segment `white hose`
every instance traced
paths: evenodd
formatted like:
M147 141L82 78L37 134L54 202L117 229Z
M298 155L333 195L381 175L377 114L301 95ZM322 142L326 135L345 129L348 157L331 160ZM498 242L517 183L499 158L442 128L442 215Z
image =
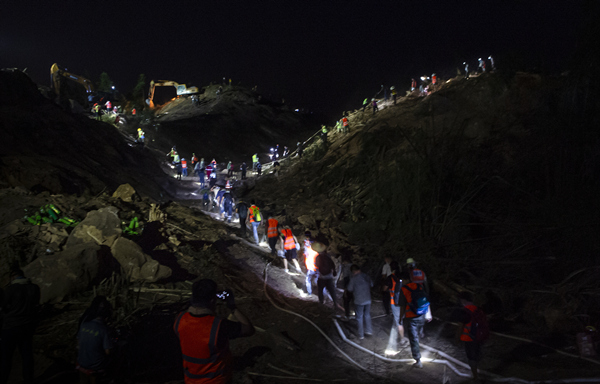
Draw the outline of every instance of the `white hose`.
M274 301L270 297L267 292L267 286L268 268L271 263L270 261L265 267L264 291L266 296L274 307L282 311L293 315L301 318L306 321L319 331L332 346L339 352L350 362L362 370L368 372L367 369L355 361L338 347L316 324L309 319L299 314L289 310L287 310L276 305Z

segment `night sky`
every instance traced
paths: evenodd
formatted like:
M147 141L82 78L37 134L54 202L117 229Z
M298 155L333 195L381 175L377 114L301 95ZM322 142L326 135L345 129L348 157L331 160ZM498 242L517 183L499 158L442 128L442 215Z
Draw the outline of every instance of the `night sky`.
M336 116L345 109L358 107L364 98L377 92L381 84L394 85L402 92L410 86L410 78L434 72L443 77L456 74L456 68L466 59L475 67L478 57L493 55L499 68L508 60L517 60L528 66L541 68L554 73L567 69L584 17L581 1L534 0L468 1L244 1L184 1L159 2L13 1L3 2L0 20L0 67L26 68L33 80L46 85L50 84L49 67L55 62L76 74L87 75L96 82L101 72L106 71L122 93L131 91L139 74L144 73L148 79L165 79L198 86L220 81L224 76L249 87L257 85L260 92L275 98L284 97L289 106L309 108Z

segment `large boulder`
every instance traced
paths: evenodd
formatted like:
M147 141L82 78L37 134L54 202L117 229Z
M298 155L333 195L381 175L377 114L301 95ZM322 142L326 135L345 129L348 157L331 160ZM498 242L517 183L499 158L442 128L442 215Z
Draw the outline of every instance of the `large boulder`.
M74 246L61 252L51 255L44 256L37 259L24 268L25 275L29 277L32 281L40 287L41 293L41 303L52 302L58 302L68 295L83 290L87 289L92 282L97 277L99 269L99 262L98 253L101 247L94 243L87 243Z
M114 198L119 198L124 201L127 202L132 202L132 197L136 192L134 188L128 183L119 186L112 196Z
M170 268L162 265L144 253L139 245L128 239L120 237L113 244L111 248L113 257L119 262L127 275L133 281L155 282L170 276L172 272Z
M94 243L111 247L116 238L120 236L122 232L121 227L121 221L117 215L118 209L114 207L105 207L98 210L89 212L84 220L74 228L67 241L66 248L85 243Z

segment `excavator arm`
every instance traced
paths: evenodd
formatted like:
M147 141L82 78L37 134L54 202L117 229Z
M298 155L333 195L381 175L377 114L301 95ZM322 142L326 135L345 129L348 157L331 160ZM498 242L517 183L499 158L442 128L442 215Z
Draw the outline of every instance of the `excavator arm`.
M171 86L175 87L178 96L199 93L198 87L188 87L184 84L180 84L176 82L167 80L152 80L150 83L149 93L148 94L148 98L146 102L152 110L155 106L153 102L155 90L156 86Z
M84 86L88 94L94 91L93 83L88 79L78 75L73 74L64 70L59 67L57 63L54 63L51 67L51 75L52 85L56 94L60 96L60 83L62 78L69 79L78 83Z

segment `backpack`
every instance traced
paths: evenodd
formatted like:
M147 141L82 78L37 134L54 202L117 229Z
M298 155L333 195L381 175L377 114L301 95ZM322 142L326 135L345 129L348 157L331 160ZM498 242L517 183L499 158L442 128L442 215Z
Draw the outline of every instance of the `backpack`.
M412 302L408 304L410 308L416 315L420 316L426 314L430 305L425 292L423 288L420 284L416 284L418 289L411 289L408 285L404 286L411 294Z
M257 222L261 222L262 220L262 218L259 210L258 207L253 207L254 219Z
M490 334L489 325L487 321L487 317L485 313L478 307L474 312L471 312L471 330L470 335L474 341L478 342L482 342L488 339Z

